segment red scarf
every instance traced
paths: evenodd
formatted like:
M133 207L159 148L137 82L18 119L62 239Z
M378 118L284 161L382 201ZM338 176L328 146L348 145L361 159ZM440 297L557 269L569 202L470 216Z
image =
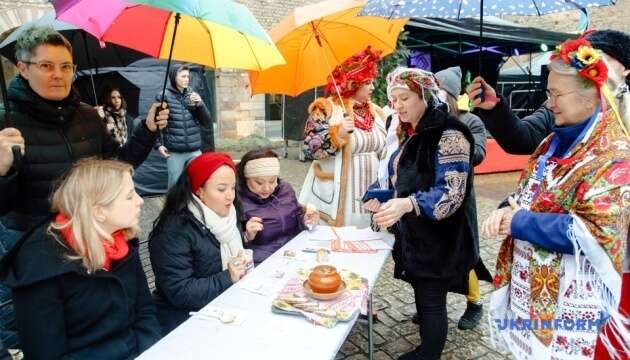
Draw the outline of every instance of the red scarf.
M120 230L113 233L112 236L114 241L111 244L107 241L103 241L103 245L106 257L103 265L103 269L109 272L112 261L124 258L129 252L129 248L126 237L123 231ZM72 230L72 226L68 226L60 230L67 244L73 249L75 249L76 243ZM68 224L69 220L65 215L58 213L55 219L55 223L58 225Z
M355 102L353 106L354 116L355 114L355 119L354 123L357 128L367 131L371 131L373 127L374 121L374 116L371 111L369 102L362 103Z

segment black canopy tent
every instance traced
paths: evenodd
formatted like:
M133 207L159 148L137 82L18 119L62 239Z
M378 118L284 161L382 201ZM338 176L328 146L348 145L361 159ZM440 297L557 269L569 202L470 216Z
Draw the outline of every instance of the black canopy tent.
M477 64L479 53L478 43L480 21L475 18L455 19L415 18L409 21L405 28L409 33L406 45L411 49L429 53L433 66L431 70L435 72L450 66L459 65L464 73L468 71L477 76ZM551 49L563 41L576 35L523 26L493 17L484 17L483 27L484 31L483 62L482 76L491 84L495 84L498 76L498 69L504 58L517 54L526 54L544 51L541 46Z

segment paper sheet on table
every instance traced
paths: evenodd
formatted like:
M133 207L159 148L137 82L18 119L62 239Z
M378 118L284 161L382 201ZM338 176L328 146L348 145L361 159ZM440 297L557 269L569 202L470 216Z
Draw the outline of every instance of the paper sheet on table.
M336 239L338 235L341 240L348 241L363 241L378 240L383 238L382 234L375 232L369 228L358 229L354 226L340 227L335 227L334 229L337 235L333 232L332 227L328 226L323 226L319 225L313 230L308 232L308 239L316 241L328 241Z
M382 240L358 241L351 241L331 240L331 250L334 252L362 253L373 253L379 250L392 250L392 248L389 244Z

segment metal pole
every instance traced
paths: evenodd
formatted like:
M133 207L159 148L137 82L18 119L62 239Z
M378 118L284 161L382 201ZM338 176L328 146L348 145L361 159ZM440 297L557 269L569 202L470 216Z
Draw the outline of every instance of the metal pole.
M164 104L165 91L167 83L170 67L175 40L178 26L181 17L179 13L176 13L175 20L174 28L172 38L166 70L161 97L160 106L161 109L163 102ZM160 137L163 145L164 143L164 137L162 129L160 129Z
M85 53L90 74L89 73L92 89L93 90L94 102L95 106L98 106L98 98L97 93L95 88L95 84L93 76L92 66L89 53L86 32L82 30L81 33L82 33L84 48Z
M484 11L483 7L484 5L484 1L480 0L480 21L479 28L480 26L479 33L479 51L478 64L478 68L479 76L482 76L482 65L483 43L483 15Z
M287 141L285 135L285 113L286 103L285 96L283 93L282 97L281 108L282 106L281 119L281 129L283 142L284 158L288 157Z
M369 355L368 353L369 360L373 360L373 311L372 296L372 292L370 292L368 300L367 308L368 314L367 313L368 319L368 343Z
M6 84L4 73L4 68L1 58L0 60L0 77L2 97L5 112L4 117L5 122L4 127L14 127L13 118L12 120L10 105L8 99ZM21 148L17 145L13 145L11 148L12 153L14 158L13 165L16 171L20 172L22 165L23 161ZM2 128L0 125L0 129Z

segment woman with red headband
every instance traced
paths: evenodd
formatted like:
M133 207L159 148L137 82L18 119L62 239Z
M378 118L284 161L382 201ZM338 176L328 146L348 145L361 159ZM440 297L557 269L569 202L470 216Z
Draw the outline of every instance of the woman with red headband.
M299 198L301 204L313 204L320 212L320 218L332 226L353 225L365 227L370 225L370 217L357 199L361 199L370 184L376 181L380 155L385 147L385 117L381 108L369 101L374 88L373 81L378 74L377 63L380 59L380 51L374 51L369 47L346 60L334 70L329 78L326 90L330 97L317 99L307 108L310 115L306 123L303 150L306 158L314 160L304 182Z
M149 244L151 262L155 277L156 289L154 295L163 334L166 334L188 318L190 311L197 311L207 304L240 279L245 273L245 265L243 255L243 242L237 220L237 216L234 204L236 179L235 166L228 154L209 152L202 154L191 161L167 196L164 208L156 220L154 228L150 235Z
M518 359L593 359L597 341L611 358L627 358L630 339L627 308L623 307L625 295L622 289L622 274L626 251L630 190L630 144L619 116L614 107L615 101L606 85L608 69L600 53L583 37L560 44L551 59L547 91L549 109L555 114L553 132L538 146L522 173L515 197L510 199L510 206L494 211L481 227L487 237L500 235L506 236L499 251L494 282L495 287L490 304L493 336Z

